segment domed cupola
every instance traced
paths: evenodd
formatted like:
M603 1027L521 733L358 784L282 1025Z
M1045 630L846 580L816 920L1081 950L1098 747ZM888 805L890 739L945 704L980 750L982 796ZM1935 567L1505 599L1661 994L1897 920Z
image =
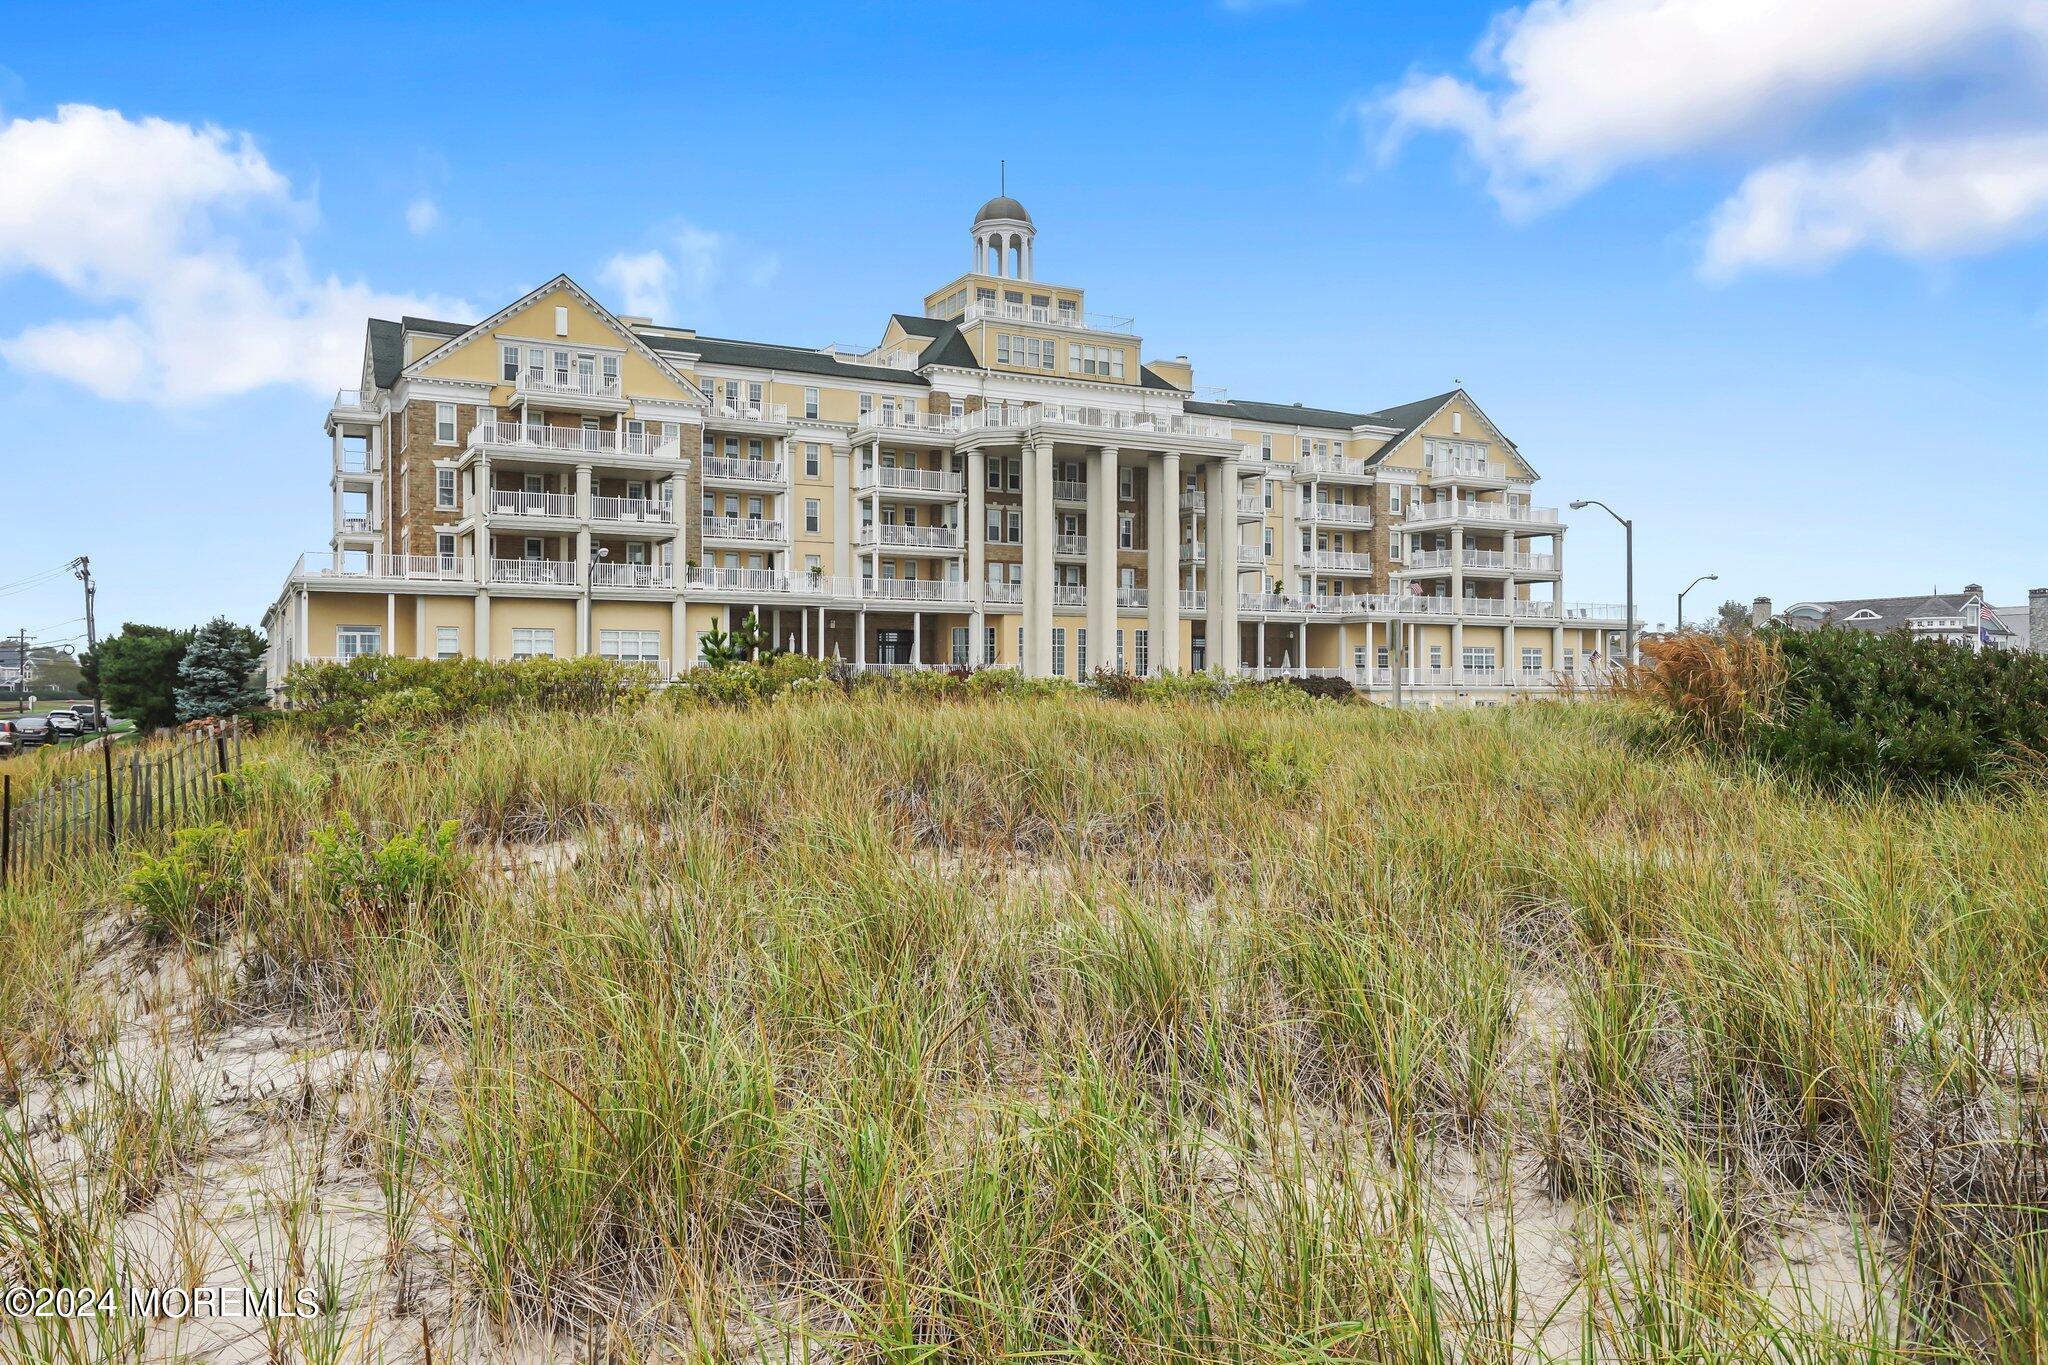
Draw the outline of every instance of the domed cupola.
M1033 279L1033 243L1035 228L1029 213L1020 202L1004 193L986 202L976 214L971 230L974 273L1027 280Z

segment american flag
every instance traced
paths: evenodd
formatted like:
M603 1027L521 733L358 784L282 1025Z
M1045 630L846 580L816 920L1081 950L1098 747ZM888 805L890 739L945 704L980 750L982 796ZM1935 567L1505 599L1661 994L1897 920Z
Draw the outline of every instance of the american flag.
M1987 604L1980 601L1978 639L1980 644L1992 644L1992 637L1994 618L1993 610Z

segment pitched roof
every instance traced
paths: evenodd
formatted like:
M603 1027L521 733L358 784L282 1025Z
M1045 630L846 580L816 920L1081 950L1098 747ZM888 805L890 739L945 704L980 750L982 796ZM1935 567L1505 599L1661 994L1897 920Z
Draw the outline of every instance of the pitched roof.
M1140 364L1142 388L1174 392L1188 392L1186 390L1168 380L1150 368Z
M1311 408L1298 404L1282 404L1237 400L1221 402L1187 402L1184 406L1186 412L1269 424L1308 426L1348 431L1363 421L1363 415L1322 408Z
M1366 460L1369 465L1381 462L1453 398L1463 391L1455 389L1442 394L1385 409L1366 415L1365 421L1373 425L1393 427L1397 432Z
M1911 621L1927 617L1955 617L1964 615L1972 600L1981 600L1979 593L1962 592L1951 594L1929 594L1895 597L1798 602L1787 607L1781 615L1791 617L1803 607L1818 610L1800 615L1817 615L1822 623L1879 633L1884 633L1906 626ZM1864 612L1872 613L1863 619L1851 619ZM2006 630L2001 620L1995 630Z
M827 353L805 348L708 337L642 336L642 340L655 350L679 354L695 354L702 364L748 366L869 380L873 382L928 386L927 381L915 372L891 367L846 363Z
M404 364L403 327L401 323L383 319L370 318L367 325L367 344L370 354L373 383L380 389L388 389L395 382Z

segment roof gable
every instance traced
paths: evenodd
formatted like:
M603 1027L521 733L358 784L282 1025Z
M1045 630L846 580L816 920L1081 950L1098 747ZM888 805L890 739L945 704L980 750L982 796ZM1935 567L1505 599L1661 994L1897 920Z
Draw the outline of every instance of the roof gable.
M503 382L494 337L502 334L560 346L601 346L625 350L629 357L624 376L627 395L698 402L702 395L682 372L651 348L599 302L564 273L478 323L453 333L445 342L403 369L405 377L493 383ZM407 318L410 330L433 331L460 325ZM411 329L416 320L426 325Z

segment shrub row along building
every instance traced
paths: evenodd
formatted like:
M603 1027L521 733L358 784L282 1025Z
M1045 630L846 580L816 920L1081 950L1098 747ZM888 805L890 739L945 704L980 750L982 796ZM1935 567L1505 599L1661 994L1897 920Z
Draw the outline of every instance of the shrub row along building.
M330 414L334 532L328 553L302 557L267 617L273 682L299 662L372 653L501 659L592 653L675 671L699 663L704 635L755 615L779 647L868 667L997 665L1077 679L1096 669L1341 674L1366 687L1389 688L1397 660L1417 694L1484 700L1586 680L1615 650L1622 610L1561 600L1564 523L1530 499L1537 472L1462 389L1368 413L1202 397L1187 359L1143 361L1130 320L1087 313L1082 290L1036 279L1033 221L1013 198L986 203L971 225L972 269L927 296L921 313L893 315L873 349L813 349L719 339L609 311L564 275L478 323L369 320L360 389L339 393Z

